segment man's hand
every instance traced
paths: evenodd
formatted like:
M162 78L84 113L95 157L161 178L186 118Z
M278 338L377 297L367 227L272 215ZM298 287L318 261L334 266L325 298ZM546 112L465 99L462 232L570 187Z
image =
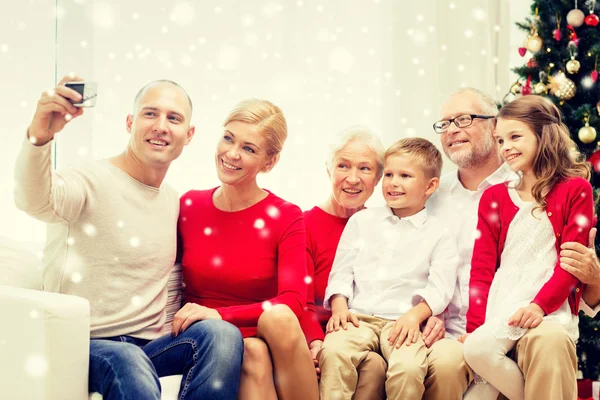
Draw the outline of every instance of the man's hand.
M543 321L544 313L540 306L534 303L530 303L528 306L520 308L513 315L508 321L508 325L527 329L531 329L536 327Z
M560 266L566 271L572 274L584 284L596 286L600 286L600 263L596 254L594 246L594 241L596 234L596 229L595 227L590 230L589 239L589 247L586 247L579 243L575 242L569 242L561 244L560 261Z
M321 371L319 366L317 357L318 353L322 347L324 341L320 340L315 340L310 343L309 349L314 363L316 373L319 380Z
M420 323L418 319L414 317L409 313L405 313L396 320L388 338L389 345L393 347L395 345L398 349L404 344L407 346L417 342L420 332L419 327Z
M175 337L181 332L185 331L190 325L197 321L212 319L222 319L221 315L214 309L205 307L194 303L186 303L175 315L173 321L172 332L172 336Z
M355 327L359 327L359 321L357 317L351 312L346 308L339 307L340 309L332 311L332 315L329 320L326 327L326 333L330 333L339 330L340 326L345 330L347 330L348 322L352 323Z
M433 317L428 318L427 323L423 330L422 334L422 338L425 344L428 348L440 339L444 338L445 334L445 328L443 320L436 316L431 316Z
M66 124L71 120L83 114L83 109L74 106L69 100L70 99L76 102L83 100L80 94L64 85L66 82L82 81L82 79L74 75L72 76L64 76L55 88L44 92L38 101L36 110L31 123L28 129L28 135L31 142L35 145L41 146L52 140L55 134L63 129Z

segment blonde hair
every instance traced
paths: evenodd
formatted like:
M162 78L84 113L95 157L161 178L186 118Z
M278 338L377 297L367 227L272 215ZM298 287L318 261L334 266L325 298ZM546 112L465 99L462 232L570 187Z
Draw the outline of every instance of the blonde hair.
M281 109L269 101L257 99L246 99L237 104L225 120L224 126L231 122L236 121L254 125L257 125L259 132L265 136L267 144L267 156L271 157L279 154L287 137L287 125L286 120Z
M349 144L353 142L358 142L364 144L375 153L377 168L377 179L381 178L383 171L385 149L379 137L367 127L357 125L348 128L338 133L328 147L328 152L326 160L326 167L331 173L336 154Z
M385 153L385 159L396 154L408 155L417 161L425 172L427 176L431 178L435 177L439 178L441 175L441 171L443 166L443 162L441 154L434 144L427 140L422 138L405 138L396 142L389 147Z
M535 208L543 208L547 205L545 197L555 184L573 177L580 177L590 180L590 166L578 151L575 143L570 137L569 130L563 122L560 110L549 100L543 97L535 95L527 95L513 101L504 106L500 111L497 118L516 120L524 123L534 132L538 139L538 145L533 163L533 171L538 180L532 189L532 195L539 206Z

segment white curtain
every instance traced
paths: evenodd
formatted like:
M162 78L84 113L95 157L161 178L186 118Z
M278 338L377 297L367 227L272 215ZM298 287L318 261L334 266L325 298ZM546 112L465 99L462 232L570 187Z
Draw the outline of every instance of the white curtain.
M1 37L16 41L7 53L21 55L12 59L9 87L16 88L24 81L28 88L22 97L28 106L20 108L11 94L4 92L0 100L3 111L12 108L11 117L17 126L27 126L40 90L54 83L38 77L52 75L56 60L58 78L72 71L99 84L97 106L72 123L57 139L57 162L58 168L93 158L109 157L123 150L128 138L125 128L125 115L131 111L133 98L140 87L153 79L173 79L185 87L193 99L196 136L168 173L167 180L181 192L194 188L208 188L218 184L214 170L214 147L222 131L222 120L237 101L249 97L267 98L280 106L288 119L289 135L280 162L272 172L260 177L260 185L306 209L324 200L330 191L324 164L325 145L331 136L348 125L365 124L380 134L385 145L407 136L421 136L440 144L430 125L437 119L442 98L462 86L475 86L501 99L512 79L508 69L517 51L512 42L521 43L522 35L513 27L515 18L521 20L528 11L522 0L354 0L176 1L172 3L155 0L57 0L56 57L36 59L35 53L52 48L54 31L39 31L35 21L28 21L19 39L13 27ZM53 9L18 4L30 14L14 13L13 19L32 19L36 13L53 14ZM10 133L11 141L2 151L13 154L20 143L13 137L23 132L2 126L2 135ZM378 188L373 201L382 201Z

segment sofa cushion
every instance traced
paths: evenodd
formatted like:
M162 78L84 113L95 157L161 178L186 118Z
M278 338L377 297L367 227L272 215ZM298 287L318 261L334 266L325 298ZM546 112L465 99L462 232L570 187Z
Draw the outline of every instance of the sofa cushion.
M43 243L18 241L0 235L0 285L10 286L31 289L40 289L42 284L42 256Z

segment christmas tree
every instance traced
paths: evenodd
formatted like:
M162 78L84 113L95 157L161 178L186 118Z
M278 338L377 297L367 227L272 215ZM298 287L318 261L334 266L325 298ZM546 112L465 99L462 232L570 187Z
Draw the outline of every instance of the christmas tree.
M599 23L600 5L594 0L581 1L571 0L534 0L531 7L532 17L517 25L528 33L522 48L518 49L520 55L527 58L526 65L513 69L519 76L519 80L513 84L504 99L505 104L517 96L535 94L546 96L562 109L565 123L579 149L593 165L592 182L597 197L600 190L600 139L596 136L600 128L600 84L598 80L600 49L600 28ZM596 380L600 379L600 318L592 319L580 312L580 338L577 345L579 368L583 373L584 377ZM600 238L596 236L596 251L600 250Z

